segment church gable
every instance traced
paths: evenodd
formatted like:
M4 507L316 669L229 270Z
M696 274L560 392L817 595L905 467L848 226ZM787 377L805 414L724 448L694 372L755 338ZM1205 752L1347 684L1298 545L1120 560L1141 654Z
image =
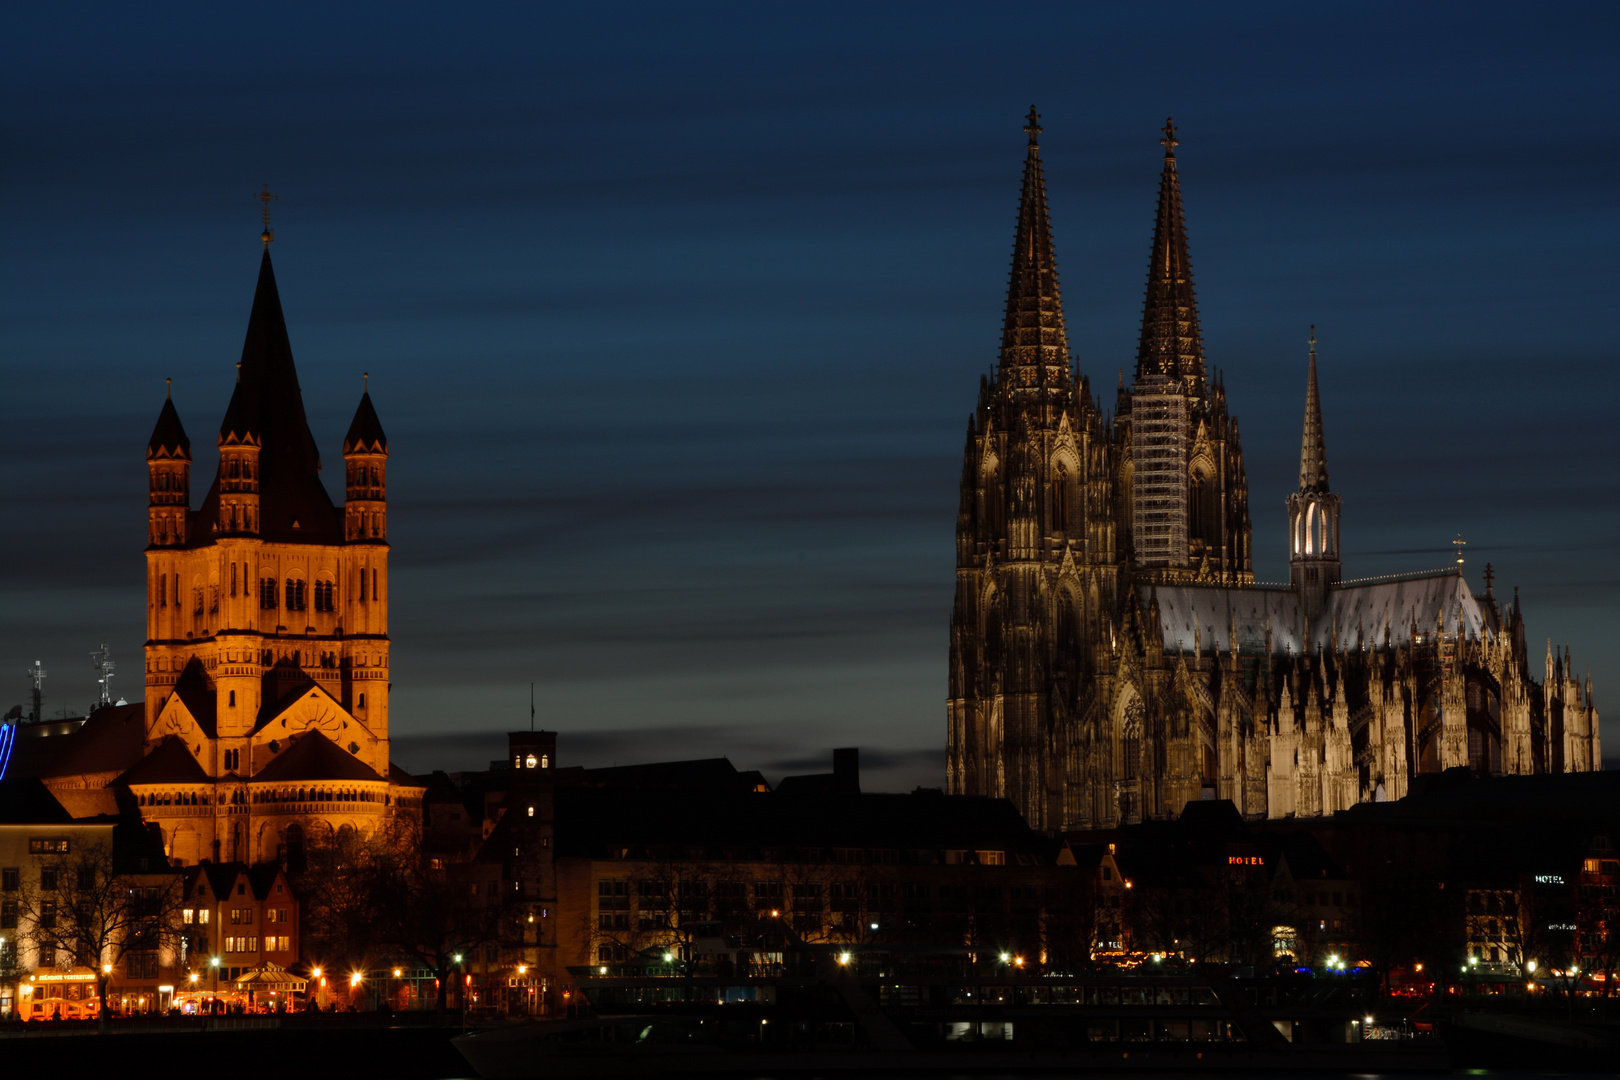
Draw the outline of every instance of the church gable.
M264 744L277 739L285 741L308 732L319 732L340 745L357 738L363 741L375 739L369 730L321 686L313 683L268 708L253 734L255 744Z
M214 737L212 716L207 716L209 723L205 724L196 716L186 698L177 692L170 694L161 707L155 720L148 732L148 743L154 743L173 738L180 740L197 756L201 756L201 748Z

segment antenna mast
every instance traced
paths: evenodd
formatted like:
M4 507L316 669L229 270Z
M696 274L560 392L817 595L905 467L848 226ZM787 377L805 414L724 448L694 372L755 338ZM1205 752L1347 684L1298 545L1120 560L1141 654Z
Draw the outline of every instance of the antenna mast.
M97 682L100 687L100 694L99 703L102 707L112 704L110 692L110 681L113 677L115 665L111 659L108 645L103 643L98 652L89 653L92 664L98 674Z
M31 668L26 670L26 674L32 679L33 685L31 693L32 707L30 718L31 722L39 722L42 718L42 684L47 675L46 669L43 668L41 661L36 660L35 665Z
M535 708L534 683L531 682L531 734L535 729Z

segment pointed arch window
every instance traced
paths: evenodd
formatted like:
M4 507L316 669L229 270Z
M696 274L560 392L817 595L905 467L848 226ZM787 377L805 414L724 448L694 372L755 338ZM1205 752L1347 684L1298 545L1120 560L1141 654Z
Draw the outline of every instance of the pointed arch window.
M1054 531L1067 532L1069 525L1069 512L1070 478L1066 466L1060 463L1055 471L1055 476L1052 488L1052 525Z

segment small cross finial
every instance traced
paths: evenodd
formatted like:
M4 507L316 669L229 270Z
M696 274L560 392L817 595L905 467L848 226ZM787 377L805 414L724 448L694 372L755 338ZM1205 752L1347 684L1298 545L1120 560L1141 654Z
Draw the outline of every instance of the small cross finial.
M363 393L369 393L369 373L363 373Z
M279 198L271 193L266 182L262 192L255 194L254 197L263 203L262 216L264 230L261 235L261 241L266 246L274 240L273 232L270 227L270 202Z
M1456 540L1452 541L1456 552L1456 562L1459 567L1464 563L1463 549L1467 542L1458 532Z
M172 378L166 378L166 398L172 399Z
M1164 136L1160 141L1165 148L1167 158L1173 159L1175 147L1180 144L1176 137L1176 131L1172 117L1167 117L1166 126L1162 129Z
M1032 103L1024 129L1029 136L1029 147L1038 147L1038 136L1043 130L1039 122L1039 115L1035 107Z

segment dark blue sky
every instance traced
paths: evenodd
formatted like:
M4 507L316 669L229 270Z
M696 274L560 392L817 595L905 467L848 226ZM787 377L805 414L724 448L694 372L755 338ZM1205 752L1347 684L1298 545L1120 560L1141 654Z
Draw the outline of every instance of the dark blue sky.
M1285 576L1282 499L1296 479L1307 324L1318 324L1329 465L1345 504L1346 577L1443 565L1460 530L1476 590L1485 561L1521 591L1537 658L1550 635L1593 671L1600 710L1620 686L1615 312L1620 15L1614 5L931 5L834 6L60 5L8 8L0 24L0 349L5 557L0 562L1 708L25 697L25 665L46 662L48 711L90 700L89 650L107 640L123 668L119 689L139 692L145 449L168 375L205 475L240 350L258 257L257 189L276 191L274 258L308 409L329 470L367 370L392 446L394 731L409 767L480 765L500 744L482 735L526 722L529 682L566 758L607 763L720 753L774 775L822 766L832 745L862 745L870 787L942 782L946 644L963 424L996 348L1029 103L1038 103L1072 349L1106 399L1134 353L1165 116L1174 113L1206 344L1244 431L1259 576ZM1608 705L1607 750L1620 752L1619 706Z

